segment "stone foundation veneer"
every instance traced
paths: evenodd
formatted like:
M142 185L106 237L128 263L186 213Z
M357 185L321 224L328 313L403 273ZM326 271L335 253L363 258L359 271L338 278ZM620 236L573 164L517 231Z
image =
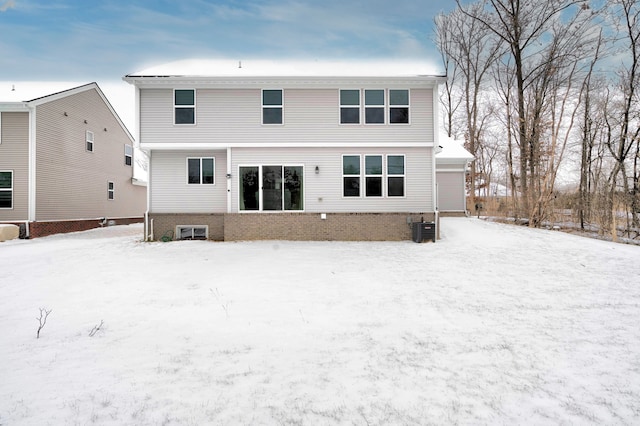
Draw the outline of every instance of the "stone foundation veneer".
M433 212L425 213L327 213L324 220L320 213L246 213L224 214L165 214L149 213L149 221L153 220L153 238L160 241L163 236L175 239L176 225L196 226L208 226L208 239L218 241L267 240L338 241L392 241L411 240L412 234L407 218L414 222L422 220L433 221L435 216Z

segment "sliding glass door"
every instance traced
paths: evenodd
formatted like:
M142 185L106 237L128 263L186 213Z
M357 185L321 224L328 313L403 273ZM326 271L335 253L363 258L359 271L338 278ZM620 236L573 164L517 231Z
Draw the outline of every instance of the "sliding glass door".
M304 174L303 166L275 165L263 165L259 166L239 166L239 210L244 211L299 211L304 209L304 184L303 180Z

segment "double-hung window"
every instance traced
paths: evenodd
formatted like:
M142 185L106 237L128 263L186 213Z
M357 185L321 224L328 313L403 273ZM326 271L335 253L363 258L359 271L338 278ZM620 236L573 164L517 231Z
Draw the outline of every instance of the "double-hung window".
M360 197L360 189L361 159L360 155L343 155L342 159L343 165L343 197Z
M196 98L194 89L174 89L174 124L195 124L195 106Z
M385 90L382 89L378 90L370 90L368 89L364 91L365 97L365 124L385 124Z
M187 158L187 184L214 184L215 158Z
M85 135L86 151L91 152L93 152L94 144L94 133L90 131L86 131Z
M389 89L389 123L394 124L409 124L409 90L405 89L397 90L399 89Z
M351 90L353 89L349 89L345 90L340 90L340 124L360 124L360 89Z
M382 155L365 155L365 195L368 197L382 197L382 179L383 175L382 160Z
M125 161L125 165L130 166L132 166L133 151L133 147L130 145L126 145L124 146L125 150L125 155L124 159Z
M0 171L0 209L13 209L13 171Z
M387 195L390 197L404 197L405 193L405 159L404 155L387 155Z
M274 90L262 90L262 124L283 124L283 90L279 89Z
M108 187L107 196L108 200L114 200L115 189L114 182L109 181L108 183Z

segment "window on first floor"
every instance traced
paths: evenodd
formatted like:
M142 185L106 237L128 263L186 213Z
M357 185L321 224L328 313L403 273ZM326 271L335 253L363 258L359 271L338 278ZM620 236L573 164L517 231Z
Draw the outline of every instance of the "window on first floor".
M109 181L108 184L108 200L114 200L115 189L114 182Z
M304 209L304 171L303 166L289 165L261 165L257 166L239 166L239 211L299 211Z
M376 154L358 155L349 154L342 156L342 161L343 197L358 197L362 196L369 197L403 197L405 194L405 156L396 154L384 156ZM363 164L361 162L364 157Z
M130 145L125 145L125 151L124 155L125 165L130 166L132 166L133 151L133 147Z
M215 158L187 158L187 184L214 184L215 164Z
M9 209L13 208L13 171L0 171L0 209Z

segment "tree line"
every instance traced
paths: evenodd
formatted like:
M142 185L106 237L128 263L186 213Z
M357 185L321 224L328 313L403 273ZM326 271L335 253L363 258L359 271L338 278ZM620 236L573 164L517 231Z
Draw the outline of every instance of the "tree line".
M568 211L581 229L595 229L616 239L620 236L638 239L640 230L640 69L640 0L482 0L464 4L457 0L457 8L450 13L435 17L435 38L448 78L440 97L444 128L450 137L464 139L466 148L476 157L467 175L471 197L489 199L497 195L496 184L500 183L502 199L500 206L504 214L536 227L550 223L558 210Z

